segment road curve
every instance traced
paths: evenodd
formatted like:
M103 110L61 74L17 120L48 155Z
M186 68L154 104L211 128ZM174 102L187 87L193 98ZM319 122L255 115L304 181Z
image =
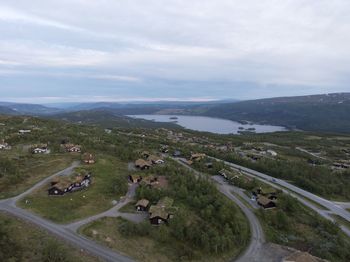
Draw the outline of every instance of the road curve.
M234 187L228 184L221 178L216 177L212 178L216 185L219 191L231 200L237 204L244 214L249 221L251 238L250 242L248 246L244 252L234 261L239 262L260 262L262 258L258 255L262 249L265 242L265 238L262 227L258 219L252 210L245 205L238 197L231 193L234 191ZM186 168L194 172L197 176L206 177L205 175L201 173L189 166L183 163L180 159L176 158L171 158Z

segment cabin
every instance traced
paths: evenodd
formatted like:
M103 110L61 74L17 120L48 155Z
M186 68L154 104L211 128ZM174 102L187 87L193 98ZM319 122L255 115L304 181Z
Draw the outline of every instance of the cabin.
M4 142L4 139L1 144L0 142L0 150L10 150L11 148L11 147L8 143Z
M135 184L140 182L142 181L142 177L138 175L129 175L129 177L128 177L130 182Z
M204 159L206 155L203 153L193 153L195 154L191 154L190 160L193 161L199 161L203 159L203 157Z
M169 146L167 145L161 145L160 150L160 152L164 153L168 153L169 151Z
M212 162L208 162L206 163L205 164L206 168L210 169L213 168L213 163Z
M32 149L32 153L35 154L46 154L50 151L46 148L41 148L37 147L37 148Z
M93 164L95 163L95 159L93 154L89 153L84 153L83 157L82 158L85 164Z
M165 223L167 223L169 219L171 219L173 215L174 209L172 206L173 204L173 199L169 198L170 197L165 197L158 201L157 205L152 205L149 210L149 215L150 223L153 225L159 225Z
M147 160L153 164L162 164L164 163L164 159L163 161L162 158L155 155L150 155Z
M270 150L265 151L268 152L266 153L273 157L276 157L278 155L277 152L274 151L269 149Z
M48 190L48 194L51 195L63 195L66 193L81 190L88 187L91 183L91 174L86 174L88 175L78 175L73 179L69 177L62 177L51 182L51 186Z
M223 169L218 172L220 176L221 176L225 179L228 179L228 173L230 172L224 169Z
M146 159L151 155L149 151L144 151L141 153L141 157L145 159Z
M142 170L149 169L151 166L151 164L147 161L143 159L139 159L135 161L135 167L140 169Z
M137 211L147 211L148 206L149 204L149 200L145 199L142 199L138 201L135 205Z
M49 153L49 150L47 144L43 144L39 145L36 145L32 146L32 148L31 152L34 154L45 154Z
M173 154L174 157L181 157L182 153L181 155L181 151L177 150L175 150Z
M31 130L26 129L22 129L18 131L18 134L22 135L25 134L31 133Z
M257 200L258 205L262 206L264 209L275 208L276 206L276 201L274 200L269 199L269 198L262 195L258 195Z
M144 177L142 181L142 184L147 186L151 188L162 189L167 188L168 186L168 181L166 177L167 176L157 176L149 175L151 176Z
M79 145L72 144L68 143L70 144L63 144L62 146L65 148L66 152L76 152L80 153L81 151L81 146Z

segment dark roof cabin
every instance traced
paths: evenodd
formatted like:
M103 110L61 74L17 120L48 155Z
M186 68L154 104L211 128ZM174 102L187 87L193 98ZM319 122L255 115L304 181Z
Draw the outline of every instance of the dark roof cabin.
M94 164L95 162L95 158L93 154L89 153L84 153L83 157L82 158L85 164Z
M275 208L276 207L276 203L275 201L268 198L264 196L260 195L259 195L257 199L257 203L265 209L271 208Z
M165 223L169 222L168 221L171 217L173 213L172 209L173 199L169 198L170 197L166 197L158 201L157 205L152 205L149 210L150 219L150 223L154 225L159 225Z
M129 175L129 179L131 183L138 183L142 181L142 177L138 175Z
M139 159L135 161L135 166L140 169L142 170L147 169L148 169L152 166L151 165L148 161L146 161L143 159Z
M149 204L149 200L145 199L142 199L138 201L135 205L137 211L146 211Z

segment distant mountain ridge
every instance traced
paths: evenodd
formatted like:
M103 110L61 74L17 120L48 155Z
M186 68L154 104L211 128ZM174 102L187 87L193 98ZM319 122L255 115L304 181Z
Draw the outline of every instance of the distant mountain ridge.
M0 106L4 108L6 108L10 110L8 114L29 115L43 115L57 113L61 111L61 109L54 108L48 107L42 105L36 104L13 103L11 103L13 102L0 102Z
M243 101L222 101L200 102L168 102L164 101L152 102L132 102L128 103L114 102L82 103L80 104L72 103L68 106L57 108L41 105L0 102L0 114L19 115L33 115L42 116L68 118L72 121L81 121L95 123L99 122L106 126L108 119L113 122L126 123L131 120L124 115L151 114L171 114L194 115L208 116L244 122L245 121L263 124L267 124L283 126L292 129L296 129L308 131L314 131L340 133L350 133L350 93L335 93L331 94L271 98ZM72 114L77 111L80 114ZM137 123L133 121L132 126ZM80 118L84 120L77 120Z

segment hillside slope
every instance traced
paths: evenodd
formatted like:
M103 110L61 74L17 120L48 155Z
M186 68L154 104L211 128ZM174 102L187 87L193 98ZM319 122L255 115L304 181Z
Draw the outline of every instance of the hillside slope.
M262 124L268 124L281 125L293 129L298 129L312 131L350 133L350 93L340 93L336 94L320 95L294 97L288 97L254 100L235 103L223 104L212 107L202 108L200 114L203 115L224 118L237 121L250 121Z

